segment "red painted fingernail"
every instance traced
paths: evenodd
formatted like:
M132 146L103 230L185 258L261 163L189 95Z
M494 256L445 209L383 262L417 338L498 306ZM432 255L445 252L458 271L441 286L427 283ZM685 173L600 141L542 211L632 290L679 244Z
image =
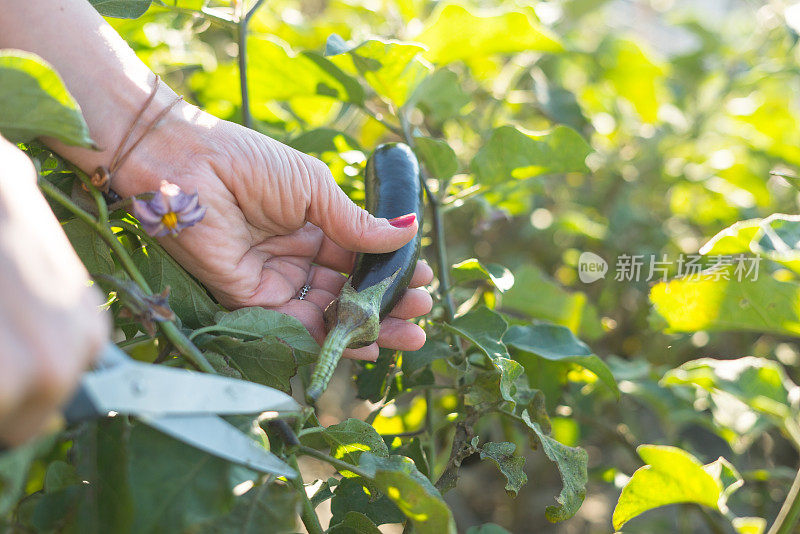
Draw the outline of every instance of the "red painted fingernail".
M410 213L405 215L390 219L388 221L391 226L398 228L405 228L413 225L416 219L416 213Z

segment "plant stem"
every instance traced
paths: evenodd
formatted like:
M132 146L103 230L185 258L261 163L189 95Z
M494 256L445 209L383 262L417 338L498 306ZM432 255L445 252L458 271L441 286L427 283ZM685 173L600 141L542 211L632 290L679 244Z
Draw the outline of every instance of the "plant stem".
M296 470L299 475L290 481L301 496L302 506L302 510L300 515L301 519L309 534L323 534L324 532L320 524L313 505L306 494L305 487L295 456L289 456L287 459L290 466Z
M189 336L189 340L193 340L199 335L210 332L218 332L243 336L248 336L257 339L263 336L246 331L227 327L220 325L211 325L209 326L203 327L193 331Z
M340 471L348 471L364 478L370 479L373 477L356 466L333 457L327 454L302 444L297 447L298 452L330 464Z
M47 195L66 208L78 218L90 226L106 243L113 251L127 273L140 287L147 294L151 296L152 292L146 280L138 269L127 251L108 225L100 222L87 212L72 202L63 192L46 180L39 180L39 186ZM173 321L159 322L159 327L165 335L175 346L183 356L199 369L208 373L217 373L203 355L177 327Z
M249 102L249 94L247 80L247 30L250 19L261 6L265 0L257 0L253 7L246 12L240 19L238 25L238 66L240 74L242 123L246 128L252 128L252 119Z
M795 527L800 517L800 470L798 470L791 487L777 516L768 533L769 534L790 534L795 532Z
M450 292L449 267L445 247L445 232L442 217L442 208L440 199L431 192L427 184L427 176L425 172L421 172L420 176L421 184L431 207L433 232L433 241L437 256L437 266L440 294L444 306L447 323L453 321L455 314L455 308ZM410 125L404 113L400 113L400 118L406 143L413 149L416 144L410 129Z

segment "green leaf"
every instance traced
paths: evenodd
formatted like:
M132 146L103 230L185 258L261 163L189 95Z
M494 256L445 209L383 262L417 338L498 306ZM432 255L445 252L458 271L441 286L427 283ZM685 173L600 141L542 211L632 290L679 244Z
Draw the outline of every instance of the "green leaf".
M582 503L586 494L588 455L584 449L565 446L544 433L538 423L532 422L526 409L522 414L523 421L533 430L547 457L556 464L560 472L563 486L561 493L556 499L559 504L546 507L546 518L552 522L564 521L575 515Z
M153 0L89 0L90 2L101 15L110 17L130 19L134 19L139 17L145 13L150 6Z
M201 347L224 355L232 366L247 380L275 388L286 392L290 391L290 379L297 373L297 366L290 347L280 339L274 336L266 336L259 340L249 341L244 341L228 336L218 336L202 343Z
M157 530L165 532L181 532L190 526L226 514L233 504L233 494L229 485L230 464L142 425L135 425L131 430L128 444L130 489L136 510L132 532L141 533Z
M309 51L296 53L286 44L276 39L252 34L248 39L247 61L250 98L255 117L274 117L273 112L268 109L271 101L289 101L293 99L320 96L360 105L364 99L364 92L357 80L345 73L329 60L317 53ZM205 101L226 102L237 106L241 105L240 84L237 66L233 63L227 63L210 72L198 72L191 78L191 87L199 93Z
M255 487L237 499L234 508L229 514L202 525L194 531L200 534L258 534L267 531L274 534L292 533L296 531L296 518L300 508L300 496L297 491L287 486L276 483L268 483Z
M485 265L475 258L471 258L452 265L453 282L460 283L470 282L476 280L485 280L489 282L497 289L503 293L513 287L515 279L513 274L510 270L503 266L498 264L489 264Z
M502 399L514 405L515 381L523 374L524 370L521 365L510 357L506 347L501 340L507 328L507 323L501 315L484 307L480 307L454 320L452 324L442 323L445 328L468 339L488 357L494 367L494 371L479 373L470 391L470 400L473 405L484 402L494 402L495 398L494 392L498 390Z
M473 14L464 7L456 4L446 4L429 17L421 34L417 36L416 41L428 45L429 49L424 56L434 63L444 64L463 59L495 54L504 54L532 50L544 52L558 52L563 49L554 36L540 24L531 10Z
M315 362L320 349L317 343L299 320L292 316L260 307L247 307L230 312L218 313L215 318L218 325L224 327L246 332L262 337L274 336L280 339L292 348L298 365L304 365Z
M355 46L344 44L339 36L334 34L329 38L326 53L332 62L346 72L359 74L380 95L388 98L397 106L404 105L415 89L432 69L417 56L425 49L417 44L391 40L371 39Z
M700 249L700 253L707 255L711 254L728 255L734 255L751 251L750 245L754 238L759 232L763 219L751 219L744 221L740 221L721 231L714 236Z
M603 76L613 85L617 95L629 101L644 122L652 123L657 120L659 103L658 98L664 75L663 69L649 58L639 46L634 41L619 39L610 39L601 45L598 60L601 67Z
M18 498L22 496L31 465L37 457L44 454L52 448L55 442L52 436L47 436L17 447L8 452L0 453L0 517L4 516L16 503Z
M515 455L516 445L508 442L497 443L491 442L487 442L481 448L480 455L481 459L489 459L493 461L500 471L506 478L507 482L505 488L508 493L516 497L522 486L527 482L528 478L524 471L525 460L524 457Z
M381 348L378 359L374 362L360 361L354 363L359 370L356 375L357 397L361 399L365 399L373 402L377 402L382 399L386 391L387 386L386 381L389 371L394 361L390 351Z
M602 330L597 312L584 293L567 291L557 283L549 278L534 265L527 264L514 271L515 285L502 295L502 305L504 309L517 310L537 319L541 319L568 327L572 331L588 339L601 336Z
M442 341L434 339L429 339L422 348L416 351L403 352L402 357L402 369L403 373L406 377L414 375L417 372L438 359L446 358L452 355L453 351L448 344Z
M695 457L683 450L675 447L652 445L642 445L636 449L646 465L635 472L623 489L621 495L613 513L612 520L615 529L621 528L626 522L644 512L665 505L690 502L707 506L716 509L723 489L720 481L714 478Z
M0 50L0 133L14 142L25 142L41 136L53 137L67 144L91 148L95 146L79 107L54 69L40 57L30 53L17 50Z
M551 324L540 323L526 326L512 326L504 336L502 341L509 347L552 361L560 361L573 363L591 371L619 397L619 390L615 379L609 368L600 358L593 354L591 349L574 335L567 327Z
M665 319L669 330L678 332L739 330L769 332L797 336L800 332L800 310L796 304L800 298L800 287L797 283L778 281L767 273L760 273L756 280L744 276L738 281L734 266L725 266L715 272L658 283L651 289L650 298L656 312Z
M445 328L468 339L486 355L491 359L502 358L510 359L507 349L501 340L508 327L507 323L501 315L482 306L459 317L449 324L443 323Z
M793 414L792 397L798 388L789 378L784 369L779 363L766 359L749 356L733 360L719 360L704 358L688 362L666 373L660 382L662 386L692 385L710 392L723 392L734 397L756 411L781 420Z
M381 532L375 524L365 515L359 512L351 511L344 516L343 521L333 526L328 530L328 534L381 534Z
M470 527L465 534L511 534L510 532L503 528L495 524L491 523L488 523L483 525Z
M427 478L418 471L413 461L408 458L395 455L384 458L363 452L360 459L360 467L372 475L371 479L382 492L392 500L411 521L419 534L456 534L456 527L451 511L442 499L440 494Z
M336 487L331 504L331 525L341 523L345 518L348 512L354 511L364 514L377 525L389 523L402 523L405 519L405 515L398 508L386 495L374 496L372 500L358 479L345 479Z
M370 424L358 419L350 418L340 423L327 427L323 434L324 439L331 445L331 455L354 465L358 465L360 456L365 451L385 457L389 454L388 448L383 439ZM355 476L351 473L343 472L344 476Z
M72 219L62 224L62 228L66 234L76 252L89 273L93 275L98 274L112 275L115 270L114 262L110 254L110 250L104 241L89 225L78 219Z
M472 405L477 405L485 403L492 404L502 399L508 402L514 408L517 401L517 381L525 372L524 367L514 360L504 358L496 358L492 360L493 369L488 371L479 371L472 381L468 381L467 402Z
M344 132L330 128L319 128L306 131L286 143L300 152L320 154L326 152L341 152L347 147L358 150L361 149L359 143L351 136Z
M592 150L588 143L576 132L567 126L559 125L549 132L542 134L526 133L512 126L502 126L493 130L488 140L472 159L471 168L480 184L490 186L502 184L512 179L523 179L548 174L572 172L589 172L584 160Z
M169 298L170 307L187 327L196 328L206 325L212 324L215 314L220 311L220 307L214 302L202 286L181 267L159 246L148 246L147 249L141 248L134 250L132 258L136 266L147 281L153 291L157 293L163 291L168 285L170 289Z
M415 151L421 159L431 176L440 180L447 180L455 174L458 170L458 164L455 153L446 141L425 137L415 137Z
M715 235L709 242L700 249L700 254L711 255L735 255L749 252L776 262L800 274L800 216L780 214L774 214L766 218L738 222ZM746 268L756 268L752 263L757 260L745 258Z
M407 107L416 106L428 116L432 117L439 122L458 116L463 108L472 101L472 96L464 90L461 77L453 71L446 69L438 69L431 75L425 78L417 87L407 103Z
M744 517L740 518L734 518L731 523L737 533L738 534L761 534L766 530L767 524L765 519L757 517Z
M553 121L581 131L587 126L588 122L576 98L575 94L553 83L542 73L534 70L533 76L534 86L533 90L537 101L543 112Z

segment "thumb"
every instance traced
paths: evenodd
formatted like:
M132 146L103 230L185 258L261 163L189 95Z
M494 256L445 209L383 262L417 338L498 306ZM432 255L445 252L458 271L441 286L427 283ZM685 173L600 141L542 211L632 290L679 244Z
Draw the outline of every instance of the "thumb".
M389 220L375 217L352 202L336 183L326 168L326 173L317 179L312 186L311 200L307 213L307 220L320 228L335 243L348 250L358 252L383 253L397 250L411 240L417 233L419 222L413 213Z

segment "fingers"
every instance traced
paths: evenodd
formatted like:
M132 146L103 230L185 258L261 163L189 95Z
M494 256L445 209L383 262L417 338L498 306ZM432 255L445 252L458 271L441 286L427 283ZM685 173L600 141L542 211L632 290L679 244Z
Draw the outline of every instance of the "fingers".
M414 288L424 286L430 284L433 279L433 272L430 266L423 260L418 261L408 287Z
M381 324L380 332L377 343L381 347L395 350L412 351L419 350L424 344L426 340L426 335L423 329L418 325L393 317L387 317Z
M303 161L308 167L312 178L310 203L307 209L306 218L321 229L334 243L349 251L381 253L396 250L412 239L418 230L418 222L416 216L394 221L395 227L389 220L376 218L352 202L336 183L325 165L317 159L306 156Z
M391 311L389 315L391 317L407 320L424 315L430 312L433 303L431 295L424 289L413 288L406 290L398 303Z

